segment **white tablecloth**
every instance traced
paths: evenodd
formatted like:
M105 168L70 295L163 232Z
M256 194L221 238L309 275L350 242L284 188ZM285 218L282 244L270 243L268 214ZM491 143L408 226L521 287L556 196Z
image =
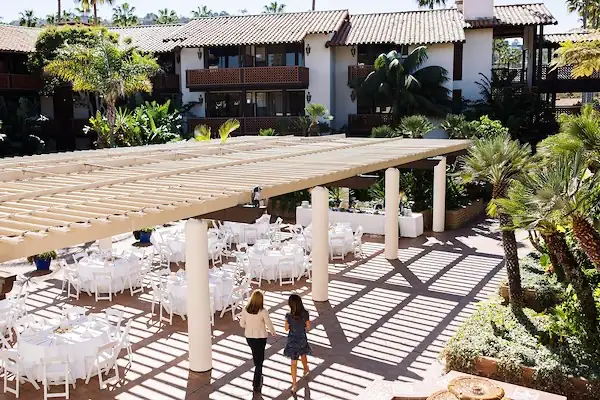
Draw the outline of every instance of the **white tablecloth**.
M130 266L140 267L139 261L135 262L121 258L115 258L114 261L107 261L97 257L91 257L89 258L80 260L77 266L77 270L82 282L81 289L87 291L87 290L92 291L93 288L91 283L94 279L93 273L110 273L112 278L112 287L113 293L122 290L125 285L126 279Z
M95 358L98 348L110 342L109 325L104 322L85 318L79 322L71 322L71 331L63 334L53 332L59 325L59 321L48 321L48 325L42 330L30 336L21 335L21 339L18 344L18 350L25 367L37 365L33 370L33 379L42 380L42 373L41 358L57 357L67 355L70 363L74 379L85 379L90 364Z
M224 307L229 296L233 290L234 279L232 275L226 271L216 270L209 270L209 284L215 308L215 310L222 310ZM187 295L188 289L186 277L172 274L167 281L167 290L172 296L175 311L179 314L187 315Z
M303 249L297 245L288 245L279 250L270 249L259 246L255 246L249 249L248 254L251 268L257 268L264 267L262 278L269 280L275 280L279 279L279 272L278 268L279 262L282 258L293 258L295 263L296 273L297 274L301 273L304 260L304 256ZM291 278L291 271L290 269L282 271L282 278Z
M356 213L342 212L329 210L328 217L330 223L341 222L345 222L349 223L353 231L357 230L358 226L362 226L364 234L385 235L385 214ZM399 235L403 237L415 237L420 236L423 232L423 220L422 214L416 213L409 217L399 216ZM312 220L312 208L297 207L296 212L296 222L305 227L310 225Z
M267 234L269 226L269 222L265 222L250 224L225 221L224 226L231 229L237 236L231 241L234 243L238 243L245 242L249 244L254 244L254 240L250 235L246 236L246 229L251 227L256 229L257 238L259 239Z
M344 242L344 255L352 251L352 245L354 237L353 232L350 226L341 224L329 229L329 241L333 238L343 238ZM304 234L305 238L312 248L312 230L310 226L304 230Z
M161 234L162 238L171 250L173 254L171 258L171 262L179 263L180 262L185 262L185 233L167 233L162 235ZM218 238L214 232L211 232L208 237L208 242L209 250L212 245L218 241Z

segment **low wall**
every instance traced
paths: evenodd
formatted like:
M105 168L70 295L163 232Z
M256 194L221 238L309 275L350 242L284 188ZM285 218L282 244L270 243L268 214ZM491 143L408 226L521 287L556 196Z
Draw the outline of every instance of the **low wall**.
M469 205L456 210L446 210L445 221L445 229L450 230L457 229L465 225L485 213L487 203L482 200L476 200ZM432 228L432 210L430 209L418 212L423 213L424 230L429 232Z

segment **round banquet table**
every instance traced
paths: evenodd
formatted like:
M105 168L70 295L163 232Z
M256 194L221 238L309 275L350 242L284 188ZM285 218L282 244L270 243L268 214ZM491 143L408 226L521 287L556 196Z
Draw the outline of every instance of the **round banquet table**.
M178 263L185 262L185 233L180 233L170 234L168 233L161 236L173 254L171 257L171 262ZM208 241L209 250L212 245L218 241L218 238L215 232L209 232Z
M74 379L85 379L90 365L95 359L98 348L110 342L110 327L106 322L85 317L77 321L69 321L70 330L65 333L55 333L60 324L59 320L49 321L43 329L31 335L21 334L21 339L18 344L18 352L25 367L36 365L32 378L42 381L43 369L41 362L41 358L61 357L67 354Z
M263 273L262 278L268 280L279 280L279 273L278 269L279 263L282 258L293 258L295 263L296 274L299 274L302 269L304 262L304 253L302 247L295 244L283 246L280 250L254 246L248 250L248 255L250 262L250 266L254 269L263 267ZM291 278L291 270L285 270L281 272L283 278Z
M77 265L77 271L82 281L81 285L81 289L85 291L93 291L92 283L94 279L94 273L109 273L112 278L112 289L113 293L123 290L128 272L130 266L134 265L141 266L138 261L136 262L129 259L119 258L115 258L114 261L110 261L98 257L82 258ZM100 287L101 291L104 288Z
M210 291L214 305L215 310L222 310L225 306L227 301L233 290L234 278L232 274L226 271L216 270L211 269L209 272L209 281ZM175 313L180 314L187 315L187 295L188 291L187 278L182 274L171 274L167 282L167 290L172 296Z
M254 241L248 241L246 235L246 229L251 227L256 229L257 239L266 236L269 228L269 222L263 222L251 224L226 221L222 224L226 227L231 229L236 236L233 239L233 243L238 243L245 242L249 244L254 244Z
M349 253L352 249L352 244L354 239L353 232L349 224L338 224L333 227L329 228L328 236L330 241L333 238L344 238L344 245L345 254ZM312 249L312 229L309 225L304 231L304 237L309 244Z

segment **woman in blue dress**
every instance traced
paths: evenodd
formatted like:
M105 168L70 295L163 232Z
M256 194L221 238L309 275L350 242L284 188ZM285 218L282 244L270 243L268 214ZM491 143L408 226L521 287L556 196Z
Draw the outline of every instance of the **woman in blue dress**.
M299 359L302 361L303 371L303 377L309 373L309 369L307 360L307 356L313 353L308 343L306 331L310 328L309 314L304 307L300 296L293 294L289 298L288 303L291 311L285 315L285 330L288 331L288 338L286 346L284 350L284 356L289 357L291 361L292 393L296 393L297 371L297 363Z

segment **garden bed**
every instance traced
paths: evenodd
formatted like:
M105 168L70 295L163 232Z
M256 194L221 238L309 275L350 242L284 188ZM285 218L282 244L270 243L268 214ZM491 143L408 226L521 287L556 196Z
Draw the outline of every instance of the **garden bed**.
M445 221L445 229L450 230L462 227L484 214L487 204L484 200L479 199L474 201L469 205L453 210L446 210ZM424 229L428 231L432 229L432 222L433 216L431 208L418 212L423 214Z

